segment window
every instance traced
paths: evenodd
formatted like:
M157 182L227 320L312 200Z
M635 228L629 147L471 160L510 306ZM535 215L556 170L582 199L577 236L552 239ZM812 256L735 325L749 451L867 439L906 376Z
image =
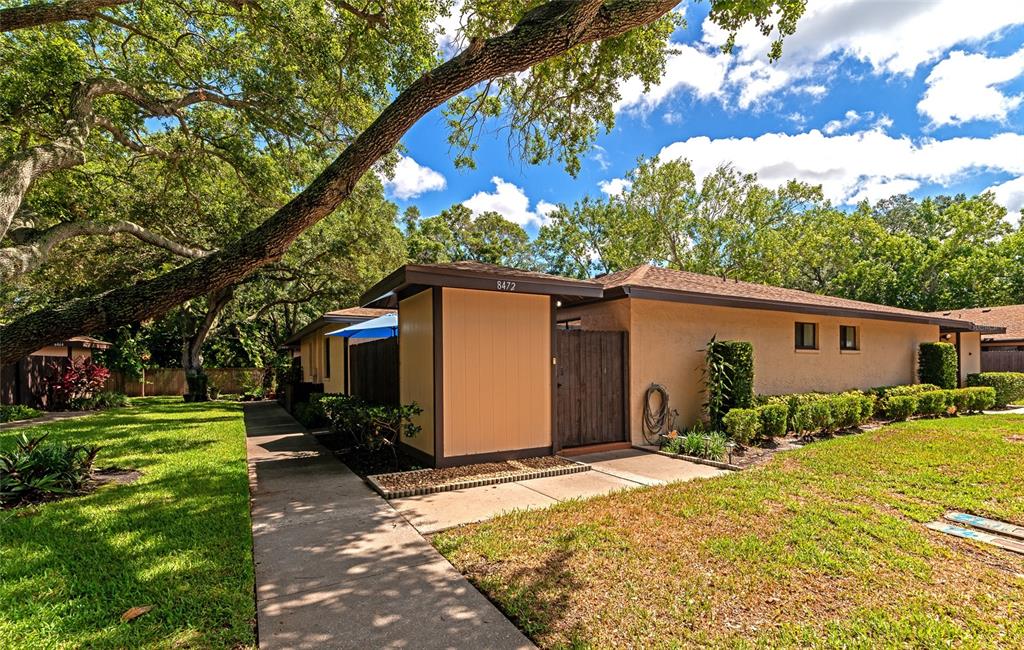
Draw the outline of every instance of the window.
M324 372L324 378L330 378L331 374L331 351L330 338L325 336L324 341L324 361L325 365Z
M795 347L799 350L814 350L818 349L817 331L817 323L803 323L797 322L795 326Z
M859 328L853 326L841 325L839 329L840 337L839 345L841 350L848 351L854 351L859 350Z
M582 320L578 318L573 319L558 321L558 328L566 330L577 330L582 329Z

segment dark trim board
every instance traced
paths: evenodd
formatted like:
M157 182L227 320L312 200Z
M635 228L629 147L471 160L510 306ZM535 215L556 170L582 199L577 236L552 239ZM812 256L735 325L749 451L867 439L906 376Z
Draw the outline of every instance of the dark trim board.
M521 458L549 456L555 452L551 446L533 448L455 456L439 458L434 467L449 467L488 462L496 462Z
M430 289L432 293L432 326L433 348L432 360L433 368L434 420L434 456L435 460L444 458L444 379L443 372L444 360L443 337L443 287L434 287Z
M966 322L936 317L897 314L863 309L794 303L753 298L747 298L663 289L655 289L627 286L612 289L608 291L609 298L617 294L634 298L738 308L754 309L803 314L834 316L847 316L860 318L937 325L950 331L971 331Z
M599 298L604 294L601 285L595 281L550 277L540 277L515 269L499 269L492 271L440 267L429 265L416 265L410 264L397 269L364 293L360 299L360 304L367 306L393 305L411 287L446 287L518 293L549 295L561 295Z

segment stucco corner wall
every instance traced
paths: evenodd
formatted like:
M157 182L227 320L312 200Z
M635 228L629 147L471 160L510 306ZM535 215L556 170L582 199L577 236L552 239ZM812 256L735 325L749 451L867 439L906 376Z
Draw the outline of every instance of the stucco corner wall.
M413 422L421 427L421 431L411 438L403 437L402 442L429 455L434 456L434 359L433 306L432 291L428 289L399 302L399 391L401 404L416 403L422 410L421 414L414 417Z
M981 372L981 334L978 332L964 332L960 334L960 363L961 383L965 382L968 375Z
M444 427L443 432L445 457L549 447L552 443L551 420L552 338L551 299L547 296L449 288L442 290Z
M938 326L884 320L808 315L776 311L722 307L660 301L629 299L630 333L630 415L632 441L642 444L642 420L644 393L652 381L664 385L669 392L671 406L679 411L679 426L690 426L700 419L703 396L702 369L706 344L714 334L720 340L743 340L753 343L755 362L755 392L759 394L778 394L812 391L836 392L854 388L915 383L916 377L917 349L921 342L938 340ZM797 351L794 345L794 322L818 323L819 351ZM839 348L839 325L852 325L859 328L860 351L842 353Z

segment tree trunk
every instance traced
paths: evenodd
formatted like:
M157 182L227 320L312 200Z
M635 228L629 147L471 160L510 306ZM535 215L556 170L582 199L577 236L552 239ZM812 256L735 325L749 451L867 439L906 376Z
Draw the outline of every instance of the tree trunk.
M161 316L175 306L208 292L231 286L263 266L280 259L293 241L304 231L333 212L348 197L363 174L398 144L402 136L423 116L452 97L482 81L518 72L580 45L618 36L658 19L675 6L678 0L614 0L606 4L599 0L581 0L577 2L551 2L528 12L511 31L483 42L473 41L466 50L420 77L397 97L310 185L259 226L220 251L149 280L57 307L45 308L14 321L0 329L0 363L9 363L48 343L84 333L112 330L122 325Z
M210 332L214 327L225 306L229 303L233 296L233 287L227 289L215 291L209 295L207 311L194 334L183 343L182 363L185 373L187 389L183 399L187 402L205 402L210 400L208 378L203 367L202 349Z

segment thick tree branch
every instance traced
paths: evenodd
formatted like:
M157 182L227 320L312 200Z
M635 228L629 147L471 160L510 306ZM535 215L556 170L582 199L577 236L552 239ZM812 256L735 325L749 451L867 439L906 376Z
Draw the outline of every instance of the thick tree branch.
M0 9L0 33L62 22L93 19L98 13L102 9L139 2L136 0L63 0L55 2L45 2ZM221 0L226 4L239 9L246 6L258 7L256 0Z
M210 251L190 247L183 245L128 221L105 222L75 221L58 224L36 235L29 241L21 245L0 249L0 281L8 281L17 276L31 271L43 264L54 247L63 242L73 238L87 236L110 236L121 233L130 235L142 241L188 259L198 259L209 255Z
M14 216L19 210L32 183L47 173L85 164L84 146L91 130L97 123L110 132L117 141L135 151L145 151L155 156L158 150L130 141L111 121L94 113L94 100L100 96L113 95L125 98L140 107L147 116L180 116L181 109L202 102L208 102L234 109L247 108L249 103L205 90L195 90L171 99L157 98L144 91L117 79L96 78L77 85L72 92L70 114L65 124L64 134L50 142L19 151L0 163L0 239L5 235Z
M64 0L57 2L32 4L7 8L0 10L0 32L6 32L60 22L91 19L101 9L135 2L138 0Z
M230 286L267 264L277 261L300 234L331 213L349 196L364 173L397 145L400 139L419 119L450 98L484 80L519 72L580 45L620 35L657 20L676 5L678 0L614 0L605 5L601 0L550 2L528 12L510 32L473 44L463 52L420 77L403 91L312 183L262 224L223 250L155 278L90 298L34 312L0 328L0 362L9 363L38 348L40 341L59 340L84 332L103 331L140 320L157 317L175 306L210 291Z

